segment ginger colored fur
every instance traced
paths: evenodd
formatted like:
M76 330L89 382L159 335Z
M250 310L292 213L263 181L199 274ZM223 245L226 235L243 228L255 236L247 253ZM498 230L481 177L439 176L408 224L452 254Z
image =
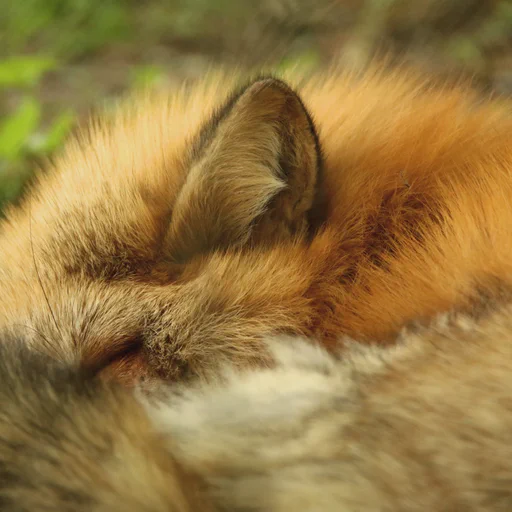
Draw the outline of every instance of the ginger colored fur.
M465 510L499 512L512 509L512 406L510 398L512 367L511 278L512 117L507 102L486 100L462 86L435 85L411 72L372 70L363 75L334 73L300 83L261 78L238 90L238 79L215 76L165 97L141 99L70 142L20 207L11 209L0 230L0 509L23 512L39 510L257 512ZM396 334L410 321L426 322L442 311L455 311L444 323ZM98 373L129 381L147 379L142 393L98 378ZM296 338L281 340L281 332L309 336L324 347ZM209 381L185 382L187 375L216 376ZM183 381L169 389L154 377ZM273 361L271 367L246 367Z
M172 379L208 374L226 360L241 366L268 358L261 338L282 332L311 336L330 348L341 334L363 340L391 341L403 324L454 309L474 313L509 287L512 276L512 208L512 120L509 103L483 99L463 86L436 85L408 70L386 71L375 68L362 75L336 72L306 80L286 79L299 96L280 81L260 78L233 96L242 79L212 74L200 82L158 97L141 98L113 115L92 123L90 129L72 141L40 177L26 201L10 211L0 233L0 325L27 339L29 344L59 360L101 370L106 367L120 380L157 376Z

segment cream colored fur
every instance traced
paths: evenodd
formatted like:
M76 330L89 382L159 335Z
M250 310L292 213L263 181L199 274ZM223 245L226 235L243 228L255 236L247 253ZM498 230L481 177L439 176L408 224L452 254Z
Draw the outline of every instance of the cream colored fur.
M384 348L350 341L339 358L304 340L289 338L267 340L276 362L274 368L244 371L226 368L216 384L177 385L150 395L124 390L69 370L30 372L35 367L20 356L13 363L5 349L0 367L2 410L0 417L0 502L0 510L36 512L45 510L140 511L229 511L280 512L345 511L386 512L445 511L505 512L512 508L512 397L512 324L510 306L477 323L465 317L441 319L436 326L405 331L394 347Z
M440 511L444 510L505 511L512 508L512 330L511 310L509 306L500 313L478 324L467 318L448 320L431 329L405 333L395 347L385 349L353 343L341 359L335 359L319 348L296 340L272 341L278 368L240 376L231 374L223 386L183 391L151 414L161 431L170 434L170 446L179 461L206 479L215 503L223 510L286 511Z

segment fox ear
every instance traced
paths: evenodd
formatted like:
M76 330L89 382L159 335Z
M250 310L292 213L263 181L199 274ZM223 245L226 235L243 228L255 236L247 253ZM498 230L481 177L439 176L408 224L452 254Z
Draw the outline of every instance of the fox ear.
M192 151L191 163L188 175L175 203L168 233L167 245L174 260L183 262L195 255L209 251L247 244L271 243L307 232L323 203L321 199L319 181L321 161L319 144L313 123L297 94L284 83L275 79L262 79L254 82L235 95L199 133Z

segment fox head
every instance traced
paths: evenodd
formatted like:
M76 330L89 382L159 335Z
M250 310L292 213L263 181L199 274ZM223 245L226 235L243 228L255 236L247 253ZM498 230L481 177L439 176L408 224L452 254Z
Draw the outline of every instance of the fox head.
M214 375L217 365L227 362L243 365L270 361L260 339L278 333L305 335L332 350L344 335L364 341L393 342L399 329L413 320L425 321L447 310L482 311L510 285L511 125L508 102L482 99L466 86L435 85L413 72L383 72L380 66L361 75L332 72L302 81L300 91L317 120L317 128L297 92L276 78L258 78L234 93L238 77L210 75L199 83L161 96L142 98L90 124L89 130L72 139L36 182L20 206L11 208L0 225L0 327L56 359L129 380Z
M266 358L259 338L272 330L297 330L297 312L306 311L309 303L301 293L310 284L301 276L301 257L289 256L307 245L311 234L321 221L324 204L321 182L322 154L313 121L298 95L286 84L274 78L259 78L229 96L223 80L185 90L160 102L147 98L105 120L92 122L89 130L72 140L42 176L19 207L11 209L2 225L0 259L0 324L59 360L115 374L119 378L128 380L156 376L169 379L190 375L204 375L213 364L228 360L241 364Z

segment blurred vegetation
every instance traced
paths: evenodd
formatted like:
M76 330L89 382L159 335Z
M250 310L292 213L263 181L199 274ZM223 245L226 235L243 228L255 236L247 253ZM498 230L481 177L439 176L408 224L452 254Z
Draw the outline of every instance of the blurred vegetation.
M200 76L212 61L250 68L267 65L283 68L297 64L311 70L334 61L344 64L364 66L377 52L387 51L429 67L454 73L466 72L484 86L506 94L512 93L512 0L258 0L49 0L0 0L0 167L0 211L6 202L18 197L32 170L59 147L77 121L91 109L131 88L153 86L165 87L170 81Z

